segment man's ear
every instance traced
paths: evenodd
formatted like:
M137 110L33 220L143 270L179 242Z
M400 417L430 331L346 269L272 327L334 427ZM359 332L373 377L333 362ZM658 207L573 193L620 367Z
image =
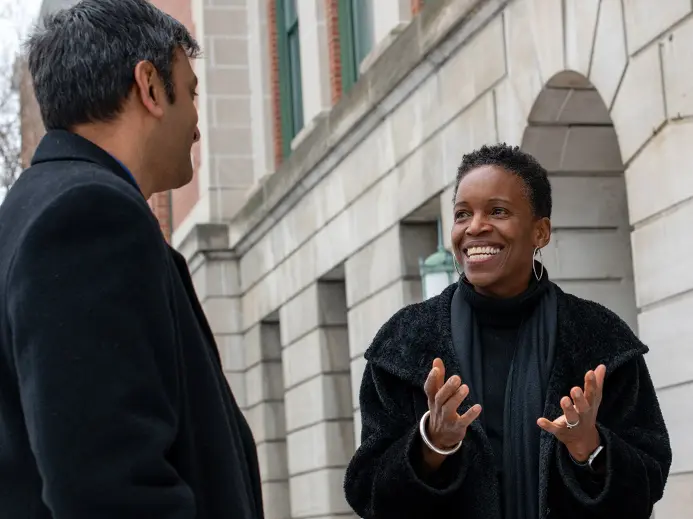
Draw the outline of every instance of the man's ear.
M135 93L147 111L153 116L157 118L163 117L164 113L165 93L164 86L154 65L148 61L140 61L135 67L134 73L135 85Z
M538 220L535 224L535 246L541 249L545 247L550 242L551 234L551 222L549 218L543 217Z

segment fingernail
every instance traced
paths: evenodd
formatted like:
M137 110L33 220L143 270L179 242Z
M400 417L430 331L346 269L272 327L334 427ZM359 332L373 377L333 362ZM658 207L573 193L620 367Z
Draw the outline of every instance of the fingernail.
M475 404L473 407L474 412L478 412L477 413L481 412L482 409L480 405L479 404Z

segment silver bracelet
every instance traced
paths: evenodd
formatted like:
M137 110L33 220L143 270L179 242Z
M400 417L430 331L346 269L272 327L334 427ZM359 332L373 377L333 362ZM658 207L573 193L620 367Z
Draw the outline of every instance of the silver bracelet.
M462 444L461 440L456 446L449 450L443 450L435 447L429 439L426 433L426 422L430 415L430 409L422 417L420 421L419 427L419 431L422 438L427 447L431 450L436 453L444 456L448 456L453 454L459 450Z

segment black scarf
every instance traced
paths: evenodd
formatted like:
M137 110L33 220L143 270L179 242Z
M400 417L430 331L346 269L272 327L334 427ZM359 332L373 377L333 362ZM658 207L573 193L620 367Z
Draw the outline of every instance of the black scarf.
M555 354L557 322L557 299L555 287L548 279L548 275L545 270L540 281L531 283L524 296L531 297L534 291L541 291L533 310L520 326L505 391L503 435L503 476L504 519L536 519L539 515L539 451L541 430L535 422L543 415L547 388ZM464 287L458 287L452 299L451 316L452 339L460 363L462 380L470 386L471 398L483 406L482 356L483 352L479 327L472 307L466 300L463 294ZM498 300L498 306L502 311L504 300ZM537 264L538 273L542 267ZM459 283L467 283L462 278Z

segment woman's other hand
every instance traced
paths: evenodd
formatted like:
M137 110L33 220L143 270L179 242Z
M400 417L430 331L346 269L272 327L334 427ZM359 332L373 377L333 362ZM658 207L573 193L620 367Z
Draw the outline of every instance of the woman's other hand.
M564 414L552 422L545 418L540 418L537 423L542 429L552 434L565 445L573 459L578 462L585 462L600 444L600 437L596 425L597 413L602 400L603 385L607 367L600 365L595 370L591 370L586 373L584 391L578 387L573 387L569 395L562 398L560 403Z
M457 410L469 393L468 385L462 384L459 376L454 375L445 382L445 367L441 359L436 358L424 386L424 390L428 398L428 405L430 412L426 430L429 441L436 447L443 450L448 450L453 448L464 439L468 426L481 414L481 406L475 405L462 415L458 414ZM430 470L436 470L446 457L431 450L422 441L424 464Z

